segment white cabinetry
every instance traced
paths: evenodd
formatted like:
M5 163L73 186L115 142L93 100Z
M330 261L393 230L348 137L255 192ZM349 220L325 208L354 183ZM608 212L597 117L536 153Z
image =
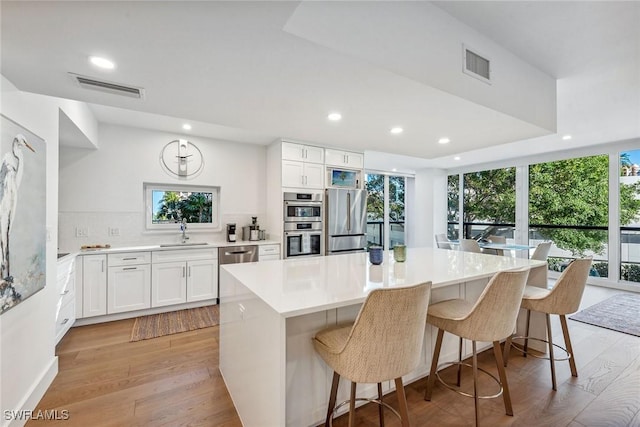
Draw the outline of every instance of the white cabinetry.
M107 255L86 255L81 257L83 264L83 290L82 294L83 300L83 312L82 314L84 318L89 317L103 315L107 314L107 302L106 298L107 290L107 269L106 265L107 259Z
M322 164L310 163L296 161L282 160L282 186L285 187L311 188L322 189L323 187L324 168Z
M217 298L217 251L213 249L203 250L174 250L152 252L152 281L151 306L156 307Z
M108 254L107 308L108 314L138 310L150 308L151 304L151 270L150 266L151 256L150 252L138 252L134 253L114 254Z
M358 169L362 169L364 164L364 155L360 153L345 151L330 149L325 149L325 161L328 166L340 166Z
M259 245L259 261L278 260L280 259L280 244L275 244L271 245Z
M289 160L300 161L312 163L324 164L324 148L288 142L282 142L282 160Z
M65 259L58 261L57 270L57 284L56 289L58 293L58 300L56 310L55 343L57 344L74 323L76 318L76 305L75 301L76 277L76 257L67 256Z

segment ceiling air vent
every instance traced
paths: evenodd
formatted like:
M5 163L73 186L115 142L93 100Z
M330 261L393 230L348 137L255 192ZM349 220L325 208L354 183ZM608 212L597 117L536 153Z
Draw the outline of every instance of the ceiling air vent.
M490 60L486 56L478 54L467 47L463 44L463 72L487 83L491 83L491 75Z
M112 94L126 96L134 98L143 99L144 97L144 89L139 87L129 86L117 83L102 80L98 80L94 78L73 73L69 73L76 83L82 88L95 90Z

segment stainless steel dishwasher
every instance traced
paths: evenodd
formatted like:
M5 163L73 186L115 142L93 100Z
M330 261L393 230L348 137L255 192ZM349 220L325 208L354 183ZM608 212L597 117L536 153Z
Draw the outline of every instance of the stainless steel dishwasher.
M218 296L219 294L218 303L220 300L220 266L226 264L255 262L259 260L259 253L257 245L244 245L240 246L219 247L218 251Z

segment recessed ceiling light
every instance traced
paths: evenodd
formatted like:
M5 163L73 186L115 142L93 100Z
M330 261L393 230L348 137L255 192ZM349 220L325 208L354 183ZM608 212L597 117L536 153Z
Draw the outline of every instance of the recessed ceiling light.
M115 63L103 57L92 56L88 59L92 64L100 68L105 69L114 69L115 67Z
M454 160L458 161L462 158L460 156L456 156L455 155Z
M186 123L184 124L183 124L182 128L185 130L191 130L192 128L192 126L190 124Z
M396 172L397 170L397 168L392 168L392 172Z
M439 144L446 144L450 142L450 139L445 137L441 138L438 141Z
M567 135L562 136L562 140L568 140L572 139L572 136L567 134Z
M403 128L401 127L394 127L390 129L390 133L393 134L399 134L403 132Z
M341 120L342 116L340 113L334 112L332 113L331 113L327 116L328 120L333 121L337 121Z

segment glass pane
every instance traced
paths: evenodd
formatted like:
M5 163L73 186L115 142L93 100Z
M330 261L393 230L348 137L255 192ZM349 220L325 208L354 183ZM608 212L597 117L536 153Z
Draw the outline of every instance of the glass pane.
M513 231L515 227L515 201L516 197L515 182L515 168L504 168L464 174L463 187L464 237L478 240L487 239L493 235L506 237L509 243L513 242Z
M621 245L620 258L621 262L620 269L620 276L621 280L632 282L640 283L640 166L640 150L635 150L620 153L620 217L619 222L621 233L620 239Z
M368 193L367 202L367 242L368 246L383 246L383 234L384 202L384 175L376 174L366 174L366 189Z
M391 247L397 244L405 244L405 189L405 178L400 176L389 176L389 212L390 234L390 243Z
M448 200L447 215L447 235L450 240L455 240L459 239L459 175L449 175L447 183L447 196Z
M184 218L187 223L199 223L212 224L213 194L208 192L184 192L157 190L152 190L153 208L153 216L152 223L156 224L179 223Z
M553 241L549 257L549 265L552 270L562 271L571 259L590 255L595 257L591 275L608 277L608 155L599 155L537 164L529 166L529 243L533 246L540 241Z

